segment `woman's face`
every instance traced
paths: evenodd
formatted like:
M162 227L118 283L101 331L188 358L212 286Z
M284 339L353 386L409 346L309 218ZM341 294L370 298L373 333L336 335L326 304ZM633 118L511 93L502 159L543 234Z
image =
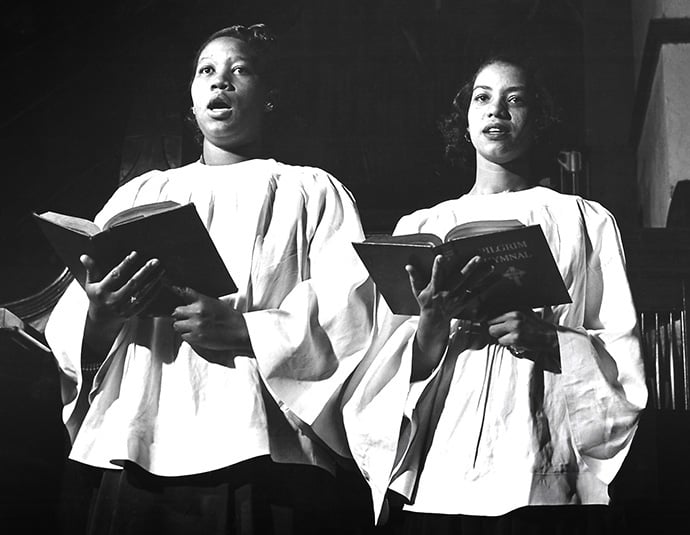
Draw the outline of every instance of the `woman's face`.
M477 152L477 157L498 164L505 164L525 155L529 149L533 140L533 123L530 112L529 94L524 73L520 68L506 63L492 63L483 68L475 79L468 111L468 131L473 145Z
M248 44L232 37L221 37L210 42L200 53L191 87L191 95L193 103L193 113L206 142L233 152L259 143L263 116L267 97L267 91L259 75L259 61Z

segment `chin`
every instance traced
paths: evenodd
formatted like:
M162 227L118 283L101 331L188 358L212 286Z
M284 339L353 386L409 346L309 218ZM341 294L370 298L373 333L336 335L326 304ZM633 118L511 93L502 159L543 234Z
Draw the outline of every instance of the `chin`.
M505 165L520 160L524 160L527 156L530 150L523 148L517 149L502 151L488 151L482 154L482 157L489 162L499 165Z
M499 158L495 159L494 162L495 163L499 165L507 165L513 163L518 163L516 162L523 160L522 156L509 156L511 157Z
M203 133L206 140L215 146L223 148L228 146L241 145L245 143L245 141L242 137L237 135L236 133L230 132L226 129L210 129Z
M521 156L509 154L511 155L502 154L498 155L494 154L482 154L483 159L492 164L499 165L505 165L520 159Z

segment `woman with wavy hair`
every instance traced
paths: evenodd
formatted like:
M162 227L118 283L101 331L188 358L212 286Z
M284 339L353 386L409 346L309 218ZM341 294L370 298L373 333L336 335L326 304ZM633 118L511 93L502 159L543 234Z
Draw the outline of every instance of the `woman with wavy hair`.
M511 310L493 317L479 313L473 322L457 320L458 313L469 308L475 292L456 291L445 284L443 256L437 257L429 281L412 265L407 266L411 287L419 306L419 316L395 316L380 299L375 339L345 397L344 422L355 459L370 483L377 511L396 503L404 504L402 513L393 518L403 533L592 533L597 527L604 533L606 508L573 506L609 504L608 487L626 456L647 398L635 310L628 285L620 236L614 217L600 203L540 186L535 163L555 121L554 105L531 62L509 56L495 56L485 61L454 99L452 113L440 124L447 140L447 154L456 159L469 155L475 164L475 182L466 194L401 218L396 227L395 234L432 233L442 237L457 224L491 220L517 220L526 225L541 225L573 303L535 309ZM491 265L479 256L464 267L468 289L480 291L470 280Z

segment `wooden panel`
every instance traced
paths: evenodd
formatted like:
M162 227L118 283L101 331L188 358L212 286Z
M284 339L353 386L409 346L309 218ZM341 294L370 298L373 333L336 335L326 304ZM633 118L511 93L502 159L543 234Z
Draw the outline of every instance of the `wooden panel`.
M633 231L624 232L622 236L627 260L629 276L633 278L639 276L659 276L665 278L681 278L690 276L690 228L646 228Z
M57 515L57 506L63 463L67 453L68 440L61 418L61 404L58 372L52 355L45 346L41 336L8 311L0 308L0 418L4 430L0 438L0 463L3 467L0 489L0 526L21 526L26 533L50 533L55 526Z

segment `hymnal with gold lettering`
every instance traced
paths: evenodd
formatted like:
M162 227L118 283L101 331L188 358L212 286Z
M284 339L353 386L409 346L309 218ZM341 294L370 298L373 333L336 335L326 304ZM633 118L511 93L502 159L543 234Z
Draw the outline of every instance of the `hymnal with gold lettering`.
M383 297L394 314L419 315L419 307L411 289L405 265L412 264L426 281L430 280L434 258L441 254L448 260L443 265L446 290L454 289L460 280L460 271L471 258L478 255L493 266L492 273L472 292L478 299L477 305L458 315L463 319L493 318L505 312L569 303L571 299L540 225L526 226L515 220L464 223L451 229L443 239L433 234L423 233L392 236L388 235L372 236L353 245Z
M169 288L173 285L189 287L205 295L216 297L236 292L237 288L193 204L181 205L171 201L163 201L130 208L115 215L100 228L94 223L82 218L50 212L34 215L41 229L72 274L84 286L86 273L79 259L82 254L90 255L105 274L118 264L132 251L137 251L143 261L154 258L158 258L165 272L162 286L158 296L143 313L147 315L168 315L181 301Z

